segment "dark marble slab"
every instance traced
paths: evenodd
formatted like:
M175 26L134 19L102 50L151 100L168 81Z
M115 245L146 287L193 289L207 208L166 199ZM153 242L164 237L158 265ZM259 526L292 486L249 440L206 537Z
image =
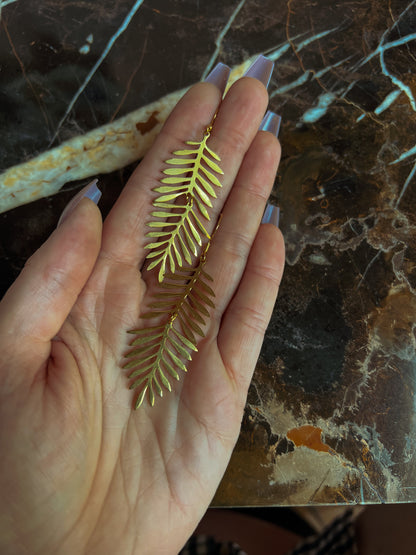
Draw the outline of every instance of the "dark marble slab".
M129 0L90 2L8 0L1 2L0 43L0 167L4 170L70 138L103 124L199 79L219 60L233 65L260 51L269 54L277 63L270 87L271 107L283 116L281 139L284 154L272 198L281 206L281 225L287 244L287 265L280 293L249 394L241 435L227 472L214 501L217 505L272 505L416 501L415 378L416 248L415 185L416 163L416 1L404 0L361 0L337 2L330 0L235 0L202 2L187 0L133 2ZM60 193L0 215L1 292L8 287L28 257L54 227L61 211L81 182L67 185ZM103 191L102 212L108 211L131 171L131 167L99 178Z

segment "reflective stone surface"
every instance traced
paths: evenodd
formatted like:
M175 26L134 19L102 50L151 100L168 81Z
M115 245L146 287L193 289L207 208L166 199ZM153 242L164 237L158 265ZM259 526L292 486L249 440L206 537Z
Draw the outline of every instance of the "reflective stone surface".
M0 164L3 171L71 138L95 128L202 78L218 60L234 66L261 51L277 62L270 86L270 108L282 115L282 161L272 197L281 206L281 226L287 244L287 265L279 296L249 394L241 435L228 469L214 501L218 505L272 505L416 501L415 378L416 249L415 186L416 160L416 4L411 0L335 2L328 0L165 1L103 0L99 3L41 0L35 3L8 0L1 2L0 51L0 119L1 123ZM52 231L64 206L83 183L71 183L56 195L0 214L1 289L4 293L30 254ZM99 177L104 196L100 206L104 214L110 209L133 167Z

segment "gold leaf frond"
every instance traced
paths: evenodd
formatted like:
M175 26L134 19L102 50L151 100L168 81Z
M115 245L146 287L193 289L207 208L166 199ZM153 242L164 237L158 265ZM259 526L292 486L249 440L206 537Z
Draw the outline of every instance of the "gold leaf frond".
M157 209L151 213L155 219L147 224L152 230L145 235L157 239L145 247L152 250L146 257L152 260L148 267L148 271L160 265L158 280L162 282L167 271L174 273L177 268L181 268L185 263L192 264L192 256L197 256L198 248L202 246L204 238L210 238L203 222L203 218L209 221L210 217L207 209L212 207L211 198L216 198L215 187L222 187L217 175L223 175L223 171L217 163L221 158L206 144L211 132L208 128L201 142L187 141L186 144L192 148L178 150L173 153L176 157L165 161L170 167L162 172L168 176L161 180L162 185L154 189L159 195L152 204Z
M128 377L134 380L130 385L130 389L141 388L135 404L136 410L143 402L147 392L150 405L154 406L156 392L162 398L164 389L171 391L171 378L179 380L181 371L187 372L186 364L192 360L192 354L197 351L198 338L204 337L203 327L209 315L208 307L215 308L212 298L216 296L208 282L213 280L204 269L206 254L211 242L208 242L203 250L198 266L180 269L175 273L167 273L164 280L149 307L149 312L145 313L141 318L162 320L161 324L141 329L129 331L136 336L130 344L133 348L125 357L131 359L123 365L124 369L132 370Z

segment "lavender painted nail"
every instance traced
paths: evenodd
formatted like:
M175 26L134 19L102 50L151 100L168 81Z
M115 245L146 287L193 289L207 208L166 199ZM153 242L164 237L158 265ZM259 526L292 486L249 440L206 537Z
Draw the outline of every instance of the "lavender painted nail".
M97 185L98 179L95 179L89 184L80 191L75 196L69 203L65 208L60 217L57 226L58 228L63 222L72 212L83 198L89 198L97 205L102 195L102 194Z
M205 79L205 82L209 82L215 85L220 91L223 95L228 81L228 79L231 71L230 67L220 62L214 68Z
M265 115L260 125L259 130L267 131L273 134L278 137L280 129L281 121L281 116L280 116L269 110L268 110Z
M88 187L84 193L81 198L85 197L91 199L97 205L99 201L102 195L102 194L97 185L98 181L98 179L96 179L90 183L87 187Z
M274 66L274 62L262 55L259 55L253 63L248 69L243 76L255 78L262 82L267 89L273 70Z
M261 223L270 223L278 227L279 223L280 211L279 207L268 203L265 210Z

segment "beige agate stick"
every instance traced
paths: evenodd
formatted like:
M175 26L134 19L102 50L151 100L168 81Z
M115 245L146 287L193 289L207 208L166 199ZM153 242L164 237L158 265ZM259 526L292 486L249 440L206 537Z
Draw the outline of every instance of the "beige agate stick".
M169 94L110 123L95 129L83 135L75 137L50 150L39 155L27 162L10 167L0 175L0 213L58 192L66 183L118 170L142 158L150 147L169 114L187 89L183 89ZM233 68L229 80L229 86L241 77L256 57L252 57L241 64Z

